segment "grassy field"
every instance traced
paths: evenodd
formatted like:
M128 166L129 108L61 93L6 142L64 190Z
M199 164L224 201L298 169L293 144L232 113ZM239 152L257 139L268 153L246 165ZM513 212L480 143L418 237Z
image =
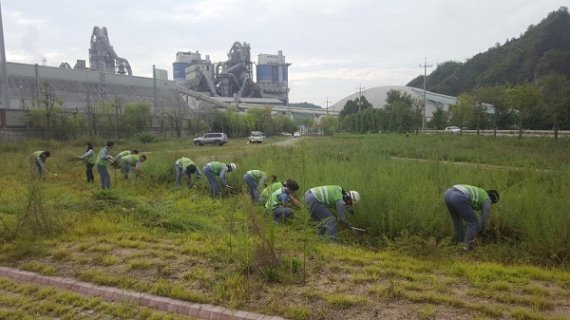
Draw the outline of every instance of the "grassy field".
M0 147L0 237L0 264L49 275L73 277L80 280L196 302L217 304L295 319L362 319L383 318L428 319L443 318L466 319L567 319L570 312L570 273L568 269L570 234L570 141L543 139L479 138L475 137L372 135L304 138L290 147L275 145L247 145L239 139L223 147L188 147L188 141L164 141L148 145L118 142L115 152L136 147L148 153L150 159L144 164L145 178L127 182L112 173L112 190L105 192L85 183L82 164L69 159L83 151L82 142L67 143L47 142L3 143ZM361 192L362 202L350 218L352 225L370 230L365 234L342 231L339 245L316 236L305 209L300 209L291 223L276 227L248 199L242 177L245 171L256 168L284 178L293 177L301 184L300 194L312 186L338 184ZM476 252L461 255L449 242L451 226L442 198L442 192L457 182L498 188L502 199L491 211L491 230L482 238ZM236 161L239 171L230 174L229 182L241 191L216 200L209 198L205 178L194 189L175 189L172 171L173 162L184 154L202 165L209 160ZM32 301L59 305L41 314L57 319L57 310L78 308L73 299L58 299L25 286L0 278L0 315L10 313ZM39 149L51 149L53 156L47 161L48 175L45 181L31 181L28 171L28 154ZM139 318L107 311L118 319Z

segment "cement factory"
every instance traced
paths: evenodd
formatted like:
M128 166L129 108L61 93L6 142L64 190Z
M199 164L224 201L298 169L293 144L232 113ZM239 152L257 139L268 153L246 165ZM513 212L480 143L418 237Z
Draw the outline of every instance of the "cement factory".
M26 125L26 111L40 106L40 101L46 100L46 94L58 98L61 103L61 108L75 114L85 114L93 111L100 102L114 102L116 108L120 108L120 104L131 102L142 102L150 106L153 117L151 128L154 132L158 126L163 131L162 115L175 113L184 119L199 118L214 109L231 109L241 112L251 108L271 107L273 113L310 115L316 119L324 115L338 115L347 100L355 97L354 93L326 109L289 107L289 66L281 49L275 54L258 54L256 64L252 61L250 43L236 41L229 48L226 61L211 61L209 54L203 55L198 51L177 52L172 67L173 80L168 80L168 71L153 67L152 78L133 75L131 64L126 58L119 56L111 44L110 35L106 27L93 26L89 42L89 67L85 60L77 60L72 68L68 62L63 62L57 67L43 65L6 62L3 38L1 48L3 71L0 78L0 132L1 136L25 134L28 129ZM383 107L388 89L405 90L420 100L422 94L415 89L406 87L377 87L364 92L376 108ZM427 92L426 107L429 111L428 118L438 105L446 109L457 100L453 97L448 97Z
M226 61L212 62L208 54L203 57L198 51L178 52L173 63L173 80L168 80L168 71L153 67L153 78L139 77L133 74L131 65L127 59L118 55L111 43L109 32L106 27L95 26L91 32L89 52L89 68L85 60L77 60L72 67L68 62L63 62L57 67L42 65L4 62L6 74L0 87L3 98L0 114L0 125L3 135L17 135L25 130L25 110L32 108L39 108L42 97L42 90L49 87L50 93L62 101L62 108L80 114L92 110L100 101L143 102L151 106L152 115L158 115L170 108L184 109L185 117L191 118L205 109L230 108L239 111L265 106L271 107L274 112L290 113L292 112L325 114L319 110L293 110L288 107L288 65L281 50L274 54L259 54L257 63L252 62L250 45L245 42L234 42L229 49Z

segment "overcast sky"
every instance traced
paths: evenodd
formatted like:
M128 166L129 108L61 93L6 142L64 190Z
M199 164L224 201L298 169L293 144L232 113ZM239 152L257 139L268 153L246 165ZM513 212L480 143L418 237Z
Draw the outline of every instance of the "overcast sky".
M63 0L1 0L7 61L40 64L45 56L49 66L58 66L62 62L68 62L72 67L77 59L87 60L91 33L94 26L107 26L110 41L118 55L129 60L135 76L152 76L152 64L167 71L172 78L172 64L178 51L198 51L204 55L209 54L212 61L225 61L229 50L235 41L248 42L255 62L259 53L275 54L281 49L289 64L290 102L310 102L323 106L334 103L355 92L360 85L366 88L387 85L403 85L424 72L420 66L426 57L432 66L450 60L463 61L508 38L519 37L530 24L538 24L548 13L568 4L567 0L479 0L475 1L453 0L172 0L101 0L97 1Z

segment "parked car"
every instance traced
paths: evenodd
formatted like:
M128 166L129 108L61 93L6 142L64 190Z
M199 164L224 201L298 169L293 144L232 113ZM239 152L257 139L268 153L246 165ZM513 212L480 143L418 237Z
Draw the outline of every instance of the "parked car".
M249 143L262 143L265 139L264 133L259 131L251 131L249 138Z
M281 132L280 134L283 136L292 136L292 134L288 132Z
M294 132L293 137L300 137L301 135L301 133L299 132Z
M445 128L445 131L448 132L455 134L459 134L461 131L462 130L458 127L456 126L449 126Z
M223 133L208 133L204 135L204 136L193 139L193 141L194 145L201 146L208 144L212 144L222 146L228 142L227 134Z

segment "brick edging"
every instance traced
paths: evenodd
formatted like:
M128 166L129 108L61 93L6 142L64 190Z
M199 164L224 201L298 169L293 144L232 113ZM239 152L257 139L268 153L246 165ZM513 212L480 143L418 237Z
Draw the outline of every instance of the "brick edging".
M6 277L19 281L29 282L43 286L49 286L72 291L83 295L99 297L107 301L116 301L133 303L166 312L176 313L182 315L192 316L200 319L223 320L287 320L281 317L272 316L256 313L229 309L222 307L206 304L193 303L139 292L111 287L101 286L79 281L69 278L43 276L36 273L5 267L0 267L0 276Z

